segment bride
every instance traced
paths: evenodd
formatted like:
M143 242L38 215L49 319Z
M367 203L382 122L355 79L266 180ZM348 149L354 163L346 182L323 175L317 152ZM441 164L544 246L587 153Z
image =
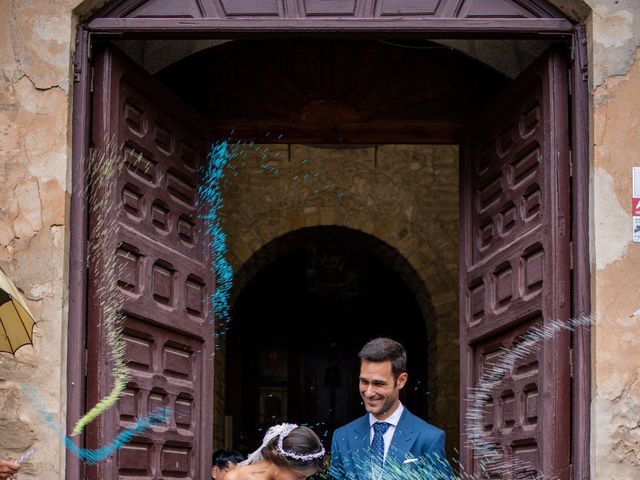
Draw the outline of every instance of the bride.
M225 480L304 480L322 469L325 451L319 438L312 430L307 427L284 423L270 428L264 438L261 446L236 468L227 473Z

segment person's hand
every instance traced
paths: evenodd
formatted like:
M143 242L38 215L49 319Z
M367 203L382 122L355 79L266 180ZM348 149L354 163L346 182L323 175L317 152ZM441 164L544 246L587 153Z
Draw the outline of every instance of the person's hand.
M20 465L17 463L12 461L0 460L0 479L5 479L12 478L14 474L16 474L20 468Z

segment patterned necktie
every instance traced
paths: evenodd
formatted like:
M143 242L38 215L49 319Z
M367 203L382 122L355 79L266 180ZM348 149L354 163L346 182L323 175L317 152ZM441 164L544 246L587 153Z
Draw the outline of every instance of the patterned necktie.
M371 447L372 464L374 468L381 469L384 463L384 440L383 435L388 429L391 425L386 422L377 422L373 424L374 431L374 435Z

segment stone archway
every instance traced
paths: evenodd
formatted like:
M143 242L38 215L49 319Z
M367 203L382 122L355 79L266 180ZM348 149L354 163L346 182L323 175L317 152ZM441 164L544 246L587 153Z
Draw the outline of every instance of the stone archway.
M455 425L444 425L434 416L437 394L450 378L437 378L436 318L427 289L412 266L393 248L376 237L346 227L319 226L299 229L274 239L253 255L236 276L242 279L242 286L236 285L231 324L225 328L216 357L216 412L225 414L225 444L230 438L229 425L233 425L233 447L246 449L260 440L256 430L287 419L263 417L262 398L266 391L287 392L288 420L315 425L319 433L324 432L328 448L332 430L363 413L357 393L357 352L365 342L376 336L388 336L401 341L408 350L410 384L403 394L403 400L412 412L448 428L454 436L450 443L455 444ZM276 379L263 373L266 352L277 352L289 362L287 372ZM223 426L217 421L218 437ZM306 371L302 378L294 372Z
M447 376L451 381L436 393L429 407L429 416L446 424L449 446L457 445L458 423L457 405L459 400L458 385L458 152L455 146L396 145L349 148L314 147L295 145L258 145L244 147L245 157L238 158L222 188L225 206L219 214L228 237L229 251L228 258L235 272L233 296L237 295L256 273L284 252L295 238L303 239L306 231L315 227L347 229L356 233L360 243L401 277L413 292L428 327L430 357L436 359L429 373L429 382L437 385L439 376ZM216 401L220 398L224 378L216 374ZM217 354L216 372L221 373L224 351ZM216 440L222 442L223 432L217 426ZM222 405L218 402L215 413L222 415ZM270 168L260 168L265 161Z

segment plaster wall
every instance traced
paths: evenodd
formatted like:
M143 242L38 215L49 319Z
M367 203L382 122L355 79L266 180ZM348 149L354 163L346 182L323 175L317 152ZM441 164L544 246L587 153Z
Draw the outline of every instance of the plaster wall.
M48 2L1 0L0 5L0 264L24 294L37 321L34 334L34 346L23 347L15 357L0 353L0 458L16 458L32 447L36 453L23 467L19 478L54 479L63 476L65 451L58 435L49 428L28 401L22 386L34 388L41 403L64 429L65 420L66 372L68 229L70 144L70 61L74 26L71 12L77 2L65 1Z
M640 262L640 244L631 244L631 167L640 165L640 138L638 134L640 125L640 59L637 54L640 43L640 2L631 1L593 1L591 23L592 138L593 142L591 246L592 264L592 311L596 316L597 324L592 331L592 376L593 384L591 460L593 478L610 480L640 478L640 355L638 329L640 325L640 315L633 315L640 307L640 280L637 273Z
M19 385L37 386L41 400L58 421L64 425L65 412L66 330L67 308L68 223L70 155L70 90L72 77L71 58L76 14L85 15L105 1L87 0L78 8L79 0L0 0L0 263L24 293L37 319L34 347L24 347L15 358L0 354L0 457L16 456L32 445L38 452L25 466L21 478L60 478L64 469L64 453L55 433L48 429L29 406ZM591 215L592 308L601 321L593 330L592 477L600 479L640 478L640 438L637 419L640 412L640 353L637 334L640 318L632 314L640 307L638 272L640 246L630 243L630 168L639 164L640 138L637 134L640 115L640 61L636 52L640 43L640 2L633 0L551 0L568 15L586 22L589 28L592 149Z

